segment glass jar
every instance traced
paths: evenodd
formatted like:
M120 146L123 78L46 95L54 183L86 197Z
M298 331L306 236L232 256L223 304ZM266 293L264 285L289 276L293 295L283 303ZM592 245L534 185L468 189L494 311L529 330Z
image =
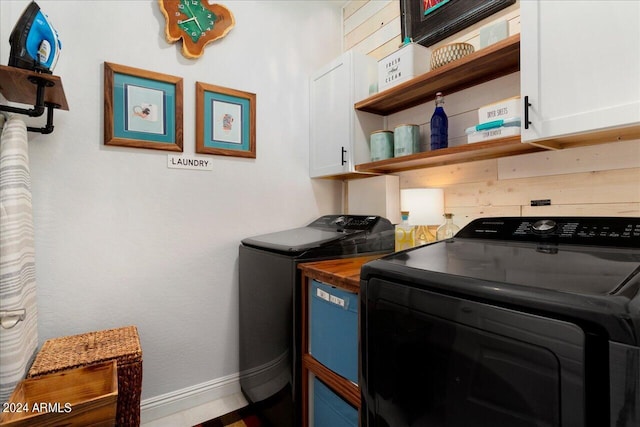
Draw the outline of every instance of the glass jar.
M409 211L401 211L402 219L402 223L395 225L395 251L398 251L411 248L415 246L415 230L414 226L409 223Z
M452 213L444 213L445 221L442 225L438 227L436 234L437 240L442 240L454 237L455 235L460 229L457 225L454 224L452 219L453 215Z

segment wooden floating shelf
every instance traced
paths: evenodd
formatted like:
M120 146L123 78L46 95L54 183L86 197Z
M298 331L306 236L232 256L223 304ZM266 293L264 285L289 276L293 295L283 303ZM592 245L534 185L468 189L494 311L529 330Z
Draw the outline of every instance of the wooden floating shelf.
M435 99L435 94L440 91L447 95L497 78L520 70L520 35L516 34L465 57L369 97L355 104L355 109L381 115L388 115Z
M544 148L521 142L520 136L515 136L488 141L423 152L405 156L356 165L356 172L362 172L383 174L429 167L440 166L505 157L515 155L532 153L547 150Z
M50 104L55 104L56 108L68 111L69 108L60 77L51 74L41 73L15 67L0 65L0 93L9 101L23 104L36 105L36 93L37 85L29 79L38 79L45 80L47 84L44 95L44 102Z

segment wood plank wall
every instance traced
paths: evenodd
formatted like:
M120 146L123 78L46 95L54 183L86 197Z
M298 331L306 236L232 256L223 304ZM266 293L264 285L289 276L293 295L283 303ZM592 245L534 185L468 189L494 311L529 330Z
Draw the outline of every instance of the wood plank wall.
M556 215L607 216L640 216L640 140L546 152L425 169L399 173L401 188L432 187L444 188L446 210L454 214L454 221L462 227L477 217L498 216ZM343 7L344 27L344 50L354 49L380 59L397 50L401 40L399 0L352 0ZM446 97L445 109L450 118L450 146L466 143L464 129L477 123L477 107L519 94L519 72ZM498 20L506 19L509 24L509 35L519 33L519 2L477 24L436 44L433 48L456 41L466 41L479 48L478 36L480 28ZM387 117L386 122L387 130L403 123L420 124L422 140L425 140L433 105L424 104ZM531 200L550 200L552 205L536 207L531 206Z

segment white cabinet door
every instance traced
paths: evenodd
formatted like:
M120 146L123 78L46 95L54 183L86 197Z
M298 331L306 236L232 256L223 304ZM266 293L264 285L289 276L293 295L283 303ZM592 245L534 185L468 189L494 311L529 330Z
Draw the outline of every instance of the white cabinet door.
M521 91L523 102L528 99L528 125L523 118L522 141L531 141L640 124L640 1L521 0Z
M351 70L347 55L343 55L318 71L311 79L310 108L310 177L316 177L344 173L348 172L350 167L348 154L350 142L350 119L352 115L353 105L349 105L350 79Z
M374 59L350 50L320 69L310 79L310 177L319 177L346 174L355 170L355 164L369 161L368 136L371 132L381 128L383 117L355 111L354 104L368 95L370 85L377 81L377 63Z

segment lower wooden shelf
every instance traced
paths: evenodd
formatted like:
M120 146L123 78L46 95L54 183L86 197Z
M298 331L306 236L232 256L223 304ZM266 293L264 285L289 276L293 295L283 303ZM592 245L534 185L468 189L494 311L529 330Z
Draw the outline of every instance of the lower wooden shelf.
M410 155L356 165L355 169L357 173L384 174L438 166L442 166L511 156L551 150L559 150L627 140L640 139L640 124L621 128L607 129L575 135L570 135L547 140L528 142L522 142L520 136L497 139L490 141L463 145L431 151L422 152Z
M324 382L346 401L358 409L360 408L361 398L359 386L335 373L323 365L309 354L303 354L303 370L313 373L316 377Z
M469 144L436 150L417 153L415 154L356 165L356 172L381 173L381 174L430 167L490 159L522 154L545 151L544 147L536 146L521 142L520 135L483 142Z

